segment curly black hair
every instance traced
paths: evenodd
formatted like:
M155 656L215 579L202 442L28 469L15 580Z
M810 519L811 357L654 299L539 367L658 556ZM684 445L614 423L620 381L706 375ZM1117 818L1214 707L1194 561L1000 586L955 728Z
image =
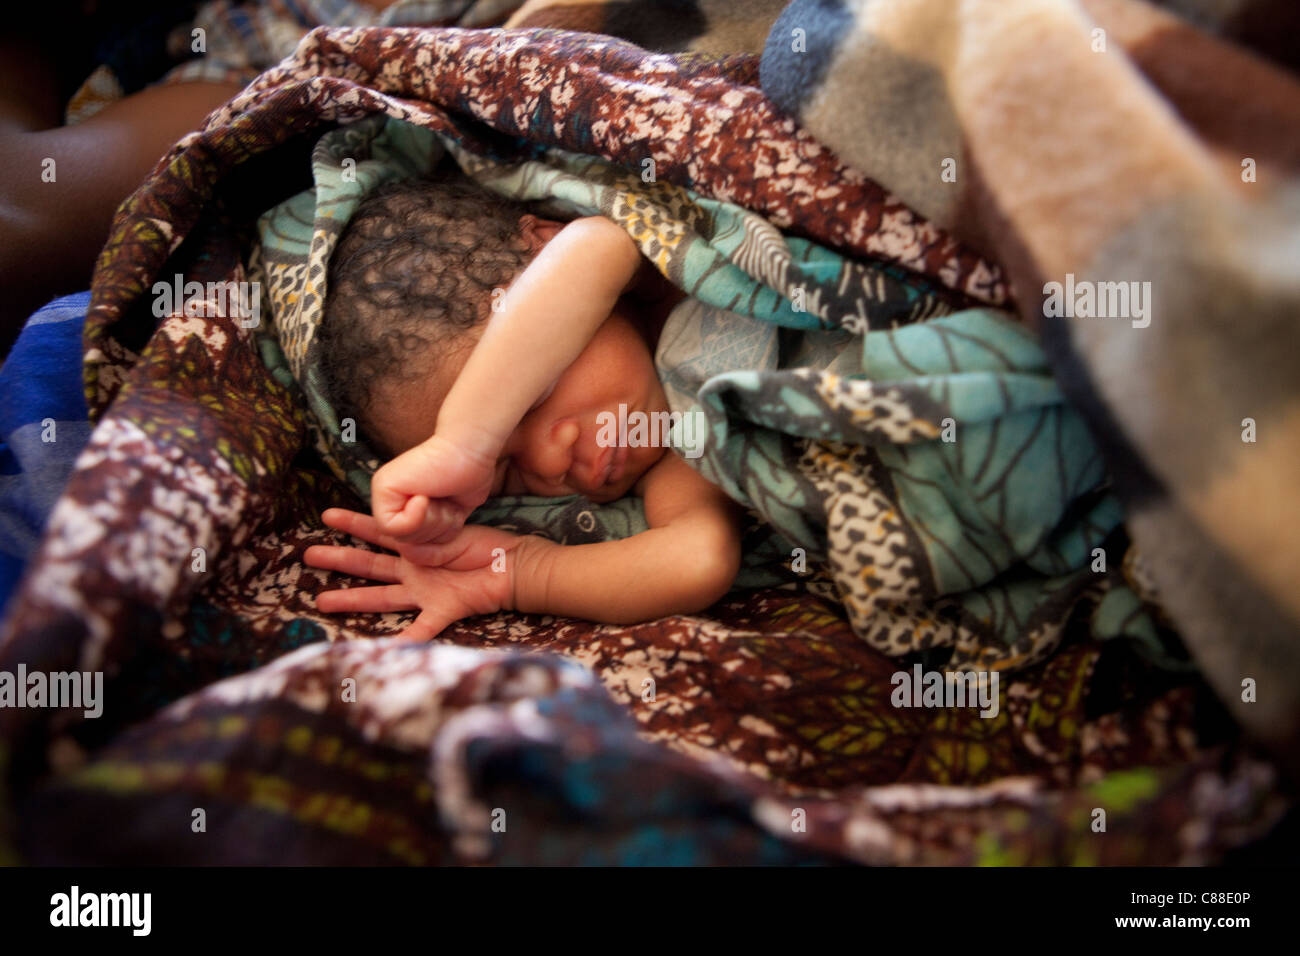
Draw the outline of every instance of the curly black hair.
M408 381L430 374L434 354L451 354L472 343L467 334L479 328L490 314L492 290L507 287L529 262L532 251L520 230L520 217L529 211L527 204L506 200L465 178L443 175L436 179L405 180L384 185L360 203L341 236L331 260L320 340L327 392L340 420L351 416L376 450L388 454L370 426L375 384Z

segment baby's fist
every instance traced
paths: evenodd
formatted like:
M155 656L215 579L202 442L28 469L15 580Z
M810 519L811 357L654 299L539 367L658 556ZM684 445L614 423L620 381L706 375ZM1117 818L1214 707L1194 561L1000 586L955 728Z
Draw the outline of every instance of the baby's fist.
M486 500L491 490L495 469L495 461L467 450L435 434L432 438L398 456L380 468L372 479L372 511L382 531L403 542L418 544L443 540L456 534L472 511Z

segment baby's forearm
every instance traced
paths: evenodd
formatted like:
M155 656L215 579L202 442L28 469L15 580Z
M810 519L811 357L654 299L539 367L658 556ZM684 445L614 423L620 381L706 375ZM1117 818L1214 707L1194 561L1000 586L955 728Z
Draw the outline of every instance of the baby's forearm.
M514 568L513 608L524 612L574 617L612 624L637 623L672 614L698 613L720 599L733 584L740 562L739 535L723 513L705 515L688 525L654 528L622 540L581 545L560 545L532 536L513 552Z
M620 295L637 273L641 254L623 228L603 217L590 217L573 221L558 232L509 288L439 411L436 433L485 458L494 459L509 435L539 397L579 355L615 306Z

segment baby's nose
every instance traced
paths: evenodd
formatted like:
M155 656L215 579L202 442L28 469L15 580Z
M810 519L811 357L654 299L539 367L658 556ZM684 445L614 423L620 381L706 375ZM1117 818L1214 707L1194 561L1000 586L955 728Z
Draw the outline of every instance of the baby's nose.
M574 449L580 435L580 425L572 419L562 419L542 428L532 430L531 437L524 455L523 467L541 477L558 481L568 473L574 462Z

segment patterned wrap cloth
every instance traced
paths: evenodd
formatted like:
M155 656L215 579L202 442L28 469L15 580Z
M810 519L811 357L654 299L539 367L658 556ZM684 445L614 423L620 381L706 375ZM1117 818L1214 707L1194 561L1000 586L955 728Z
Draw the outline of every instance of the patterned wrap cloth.
M882 302L935 319L877 329L885 337L954 320L1022 344L1008 354L1016 368L1036 368L1033 341L987 311L1010 303L1003 273L915 213L808 135L759 91L757 57L654 53L608 37L547 30L313 30L293 54L179 143L121 209L96 270L85 331L85 388L94 428L0 632L0 671L102 671L105 710L94 720L73 709L0 707L0 854L36 862L792 862L1210 862L1257 850L1289 806L1272 765L1244 740L1198 675L1153 668L1129 641L1097 641L1086 613L1071 615L1053 653L1004 677L990 718L970 708L899 708L890 701L898 663L861 639L842 605L796 583L735 594L706 613L623 627L508 613L455 623L435 643L413 646L380 639L403 626L404 615L322 616L313 598L339 578L302 565L304 547L343 540L318 522L322 507L362 505L354 488L321 460L318 416L260 333L227 312L154 314L156 281L247 281L258 216L311 187L312 154L328 131L377 114L430 130L471 158L511 168L557 149L638 173L653 158L660 192L747 209L788 236L793 259L878 270ZM700 275L672 275L707 307L746 316L738 301L710 302ZM769 399L742 379L730 387L751 422ZM766 371L802 397L829 379ZM744 239L699 231L724 260ZM874 345L875 327L862 336L865 363L887 359ZM828 464L854 460L817 434ZM190 830L194 806L206 808L207 839ZM927 392L913 381L913 408Z

